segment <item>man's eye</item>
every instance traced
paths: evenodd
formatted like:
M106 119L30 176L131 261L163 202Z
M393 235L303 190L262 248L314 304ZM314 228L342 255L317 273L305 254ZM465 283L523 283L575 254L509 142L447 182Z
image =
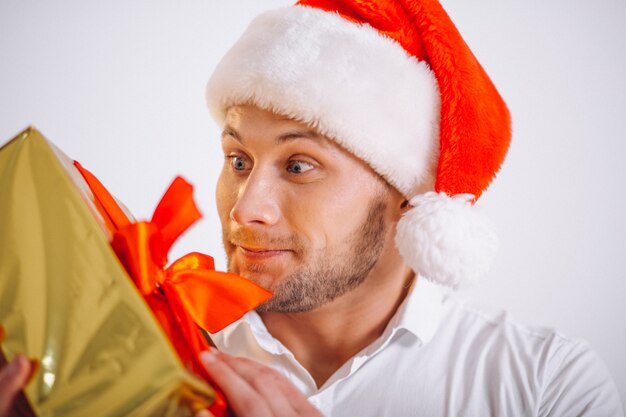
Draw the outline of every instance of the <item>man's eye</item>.
M306 172L315 168L312 164L302 161L294 160L292 160L288 162L287 167L287 171L292 172L290 173L298 174Z
M247 168L246 160L242 157L238 156L229 156L231 167L236 171L245 171Z

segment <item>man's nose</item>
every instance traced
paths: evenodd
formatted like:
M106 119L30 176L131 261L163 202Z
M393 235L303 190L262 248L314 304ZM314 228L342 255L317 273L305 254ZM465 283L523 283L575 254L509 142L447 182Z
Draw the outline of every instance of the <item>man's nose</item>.
M279 189L276 179L271 177L267 170L253 170L245 181L241 185L238 191L237 199L230 213L231 219L242 225L273 225L277 223L281 215L278 198Z

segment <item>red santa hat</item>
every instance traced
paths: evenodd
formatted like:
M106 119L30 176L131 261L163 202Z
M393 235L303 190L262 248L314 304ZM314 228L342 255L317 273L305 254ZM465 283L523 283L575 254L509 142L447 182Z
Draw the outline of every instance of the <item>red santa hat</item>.
M416 273L441 284L456 286L463 281L471 281L486 272L496 249L496 238L491 226L472 206L493 179L505 157L510 141L510 117L505 103L437 0L302 0L295 5L262 14L253 20L243 35L218 65L207 86L208 108L218 123L223 125L227 108L237 104L251 104L306 123L365 161L408 199L412 207L401 219L397 228L396 244L405 261Z

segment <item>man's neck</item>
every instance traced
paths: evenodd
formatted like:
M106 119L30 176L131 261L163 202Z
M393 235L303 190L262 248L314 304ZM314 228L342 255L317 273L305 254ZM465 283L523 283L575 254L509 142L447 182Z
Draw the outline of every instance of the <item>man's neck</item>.
M308 370L319 388L348 360L380 337L406 295L415 274L401 262L384 267L377 266L372 270L362 285L352 291L317 309L308 312L291 314L265 312L260 314L269 332L289 349L302 366Z

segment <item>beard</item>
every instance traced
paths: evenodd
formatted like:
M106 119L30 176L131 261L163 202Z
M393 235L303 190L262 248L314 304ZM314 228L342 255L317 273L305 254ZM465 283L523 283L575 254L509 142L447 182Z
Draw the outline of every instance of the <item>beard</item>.
M257 312L300 313L310 311L320 307L330 302L356 288L364 282L369 273L377 262L383 249L386 232L384 214L387 206L384 198L379 195L371 202L366 219L351 233L351 237L344 243L343 249L331 253L326 249L320 249L314 252L309 262L290 274L269 290L273 292L273 297L258 307ZM294 237L287 239L293 246L302 248L301 243ZM262 266L258 264L258 268L251 268L251 272L264 272ZM241 233L249 238L249 234ZM236 238L238 233L232 234Z

